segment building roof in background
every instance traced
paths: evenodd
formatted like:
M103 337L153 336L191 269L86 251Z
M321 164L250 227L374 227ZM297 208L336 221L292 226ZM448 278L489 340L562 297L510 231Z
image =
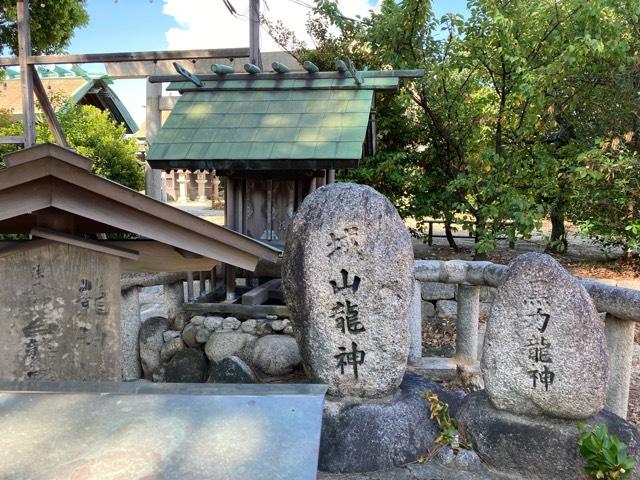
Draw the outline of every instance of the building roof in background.
M44 87L50 97L56 94L70 98L73 103L78 103L82 105L92 105L102 110L107 110L115 121L124 124L128 133L133 133L138 130L138 126L122 102L108 85L113 82L106 76L91 76L82 70L75 67L70 71L57 66L55 70L38 69ZM0 110L9 111L16 120L20 120L22 116L22 107L19 74L16 70L6 69L7 77L0 85Z
M348 168L356 167L362 155L375 90L397 90L401 76L419 76L419 72L365 71L359 73L362 77L360 84L351 75L333 72L270 74L232 74L202 78L203 86L199 87L189 82L172 82L166 90L178 91L182 94L151 146L146 160L155 168L169 169L266 170Z

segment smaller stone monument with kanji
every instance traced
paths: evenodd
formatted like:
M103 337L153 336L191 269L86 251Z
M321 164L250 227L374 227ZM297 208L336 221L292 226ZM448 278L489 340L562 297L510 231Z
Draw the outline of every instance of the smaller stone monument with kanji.
M578 451L578 422L604 424L627 445L629 454L637 459L640 452L640 436L633 426L613 413L603 410L607 396L609 361L603 318L598 314L591 298L583 286L551 256L535 253L528 253L515 258L498 288L487 326L481 365L486 390L467 395L457 416L460 429L486 463L503 472L529 478L582 479L584 462Z

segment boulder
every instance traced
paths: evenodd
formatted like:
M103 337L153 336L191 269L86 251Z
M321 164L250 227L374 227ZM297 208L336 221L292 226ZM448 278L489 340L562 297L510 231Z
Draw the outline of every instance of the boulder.
M273 320L275 321L271 321L271 327L274 332L279 332L283 331L286 326L286 325L283 320Z
M578 440L579 434L576 421L542 416L532 417L516 415L506 411L496 409L489 400L485 392L481 391L468 395L456 415L460 429L472 444L484 463L506 474L516 475L529 480L571 480L586 478L584 471L585 463L578 450ZM627 446L627 452L640 466L640 433L634 426L612 413L602 410L596 415L586 420L587 424L603 424ZM640 479L640 471L636 467L629 478L635 480Z
M253 383L257 383L258 380L255 374L249 366L243 360L236 356L231 356L223 359L219 362L211 365L207 382L210 383L238 383L242 384Z
M157 369L160 364L160 352L164 342L163 338L163 334L169 327L169 322L167 318L163 317L151 317L142 323L139 334L140 359L144 377L150 379L153 371Z
M258 323L259 322L255 319L249 319L242 322L241 328L242 332L250 334L255 334L256 332L256 327Z
M165 342L162 347L160 353L160 360L164 363L168 362L177 352L185 348L185 345L181 337L174 337Z
M248 361L251 357L251 350L256 338L249 334L232 331L228 332L222 331L213 333L210 337L205 346L205 351L206 355L212 363L217 363L230 356L237 356Z
M263 372L272 376L278 376L286 374L292 371L296 366L300 364L301 360L297 343L293 337L282 335L267 335L257 340L253 349L252 363Z
M163 333L163 338L165 342L167 342L175 338L181 337L181 333L180 331L172 330L167 330L167 331Z
M220 316L207 316L204 322L204 326L212 332L221 329L223 324L224 318Z
M188 347L193 348L197 348L199 344L196 338L196 335L200 327L196 325L190 323L185 326L182 332L182 336L183 340Z
M255 331L257 335L262 336L266 335L270 335L273 331L271 327L271 323L269 321L261 320L257 320L256 327Z
M165 381L172 383L199 383L204 380L207 372L208 366L205 355L201 350L186 348L177 352L164 367L165 375Z
M241 321L234 317L225 317L223 321L222 325L225 330L234 330L238 329L241 325Z
M344 183L338 183L319 188L305 199L288 228L283 263L283 282L286 301L292 313L292 318L305 369L313 381L327 384L329 394L338 396L383 397L395 391L402 380L406 368L409 349L409 329L407 313L413 295L414 263L410 236L396 210L384 196L367 186Z
M390 469L395 466L413 462L428 452L439 433L439 429L435 421L430 419L428 406L422 395L425 391L430 390L442 395L441 399L446 401L448 397L434 382L412 373L407 373L396 394L386 399L364 399L329 397L325 399L320 447L319 470L326 472L370 472Z
M515 258L497 291L486 329L482 362L482 370L488 395L495 407L518 414L533 415L544 414L561 418L580 419L591 417L603 408L607 394L608 372L608 356L603 324L590 297L578 281L551 257L543 254L528 253Z
M200 326L196 331L195 338L196 342L200 344L203 344L207 342L212 332L204 326Z

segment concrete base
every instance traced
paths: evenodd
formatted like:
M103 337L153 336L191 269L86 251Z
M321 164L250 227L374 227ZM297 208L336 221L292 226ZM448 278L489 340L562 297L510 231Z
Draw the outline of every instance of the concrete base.
M412 373L407 373L399 389L393 397L385 400L367 400L356 398L341 398L327 397L325 401L319 463L319 469L326 472L337 473L364 472L389 469L395 466L415 461L421 456L426 454L439 433L437 425L430 419L427 404L423 397L424 391L429 390L447 396L434 382Z
M456 376L457 366L456 360L453 358L437 357L422 357L413 364L410 368L413 372L433 379L442 380L451 380Z

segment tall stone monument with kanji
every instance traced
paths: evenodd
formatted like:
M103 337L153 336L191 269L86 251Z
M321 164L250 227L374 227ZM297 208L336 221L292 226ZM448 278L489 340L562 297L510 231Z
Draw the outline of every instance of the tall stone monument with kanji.
M409 332L406 318L413 291L414 263L410 236L401 219L389 201L369 187L351 184L337 184L320 190L310 200L304 202L289 229L283 267L283 276L286 299L297 327L298 339L306 371L316 381L327 384L330 395L374 398L388 395L398 387L405 373L409 348Z
M530 253L518 257L512 264L495 298L485 336L482 369L488 397L496 408L518 414L540 414L569 419L584 419L596 414L604 407L607 391L609 369L604 324L587 292L577 280L548 255Z
M414 291L414 261L410 235L394 207L384 196L367 186L339 183L320 188L305 199L288 228L283 264L283 279L285 298L290 309L305 370L312 381L328 385L320 453L321 470L348 472L377 470L412 461L425 452L438 433L428 414L422 395L428 387L421 379L406 372L410 343L408 312ZM365 438L368 446L365 454L354 438Z

